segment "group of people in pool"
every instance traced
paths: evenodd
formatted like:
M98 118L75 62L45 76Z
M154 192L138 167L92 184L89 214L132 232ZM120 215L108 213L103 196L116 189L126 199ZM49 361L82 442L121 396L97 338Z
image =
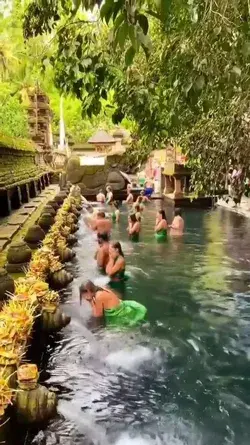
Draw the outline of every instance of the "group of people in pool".
M120 213L118 204L113 199L113 193L111 188L107 186L107 196L101 190L97 196L97 202L103 204L105 203L109 205L111 210L111 219L106 217L105 212L100 210L92 216L89 226L96 233L98 246L95 257L99 270L110 278L110 284L111 289L126 279L125 269L126 265L124 256L120 242L116 241L110 241L112 224L120 221ZM143 305L134 301L121 299L118 294L109 288L96 287L93 282L89 281L84 285L80 286L80 303L83 299L88 301L92 308L92 315L95 317L104 317L106 323L116 325L133 325L144 320L147 310ZM142 214L144 210L144 204L149 200L141 194L135 201L130 189L128 189L126 203L130 208L130 212L128 216L128 229L129 236L132 241L138 241L141 227ZM176 209L174 219L171 225L168 225L166 217L165 211L161 210L157 213L155 227L155 236L158 241L164 241L167 237L167 231L169 228L171 233L178 236L184 233L184 221L181 215L180 209Z

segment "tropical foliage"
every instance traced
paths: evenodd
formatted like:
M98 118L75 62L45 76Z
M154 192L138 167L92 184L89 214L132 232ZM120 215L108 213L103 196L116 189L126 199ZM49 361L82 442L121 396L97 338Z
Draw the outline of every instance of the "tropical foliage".
M70 133L75 139L88 137L95 126L111 127L111 117L116 125L125 118L132 125L137 138L129 154L131 159L138 161L154 148L164 146L169 139L178 141L187 153L193 170L193 178L198 191L219 188L224 182L224 175L230 162L242 164L248 169L250 157L248 118L249 108L250 50L249 5L247 0L89 0L32 0L27 2L23 23L23 29L27 47L34 46L39 49L33 52L32 67L27 70L29 80L36 75L50 93L55 106L55 130L59 120L58 97L63 93L65 97L65 116ZM17 62L9 56L9 64L0 56L0 66L2 78L6 79L6 71ZM46 77L44 82L38 67L41 61ZM32 59L30 51L27 60Z

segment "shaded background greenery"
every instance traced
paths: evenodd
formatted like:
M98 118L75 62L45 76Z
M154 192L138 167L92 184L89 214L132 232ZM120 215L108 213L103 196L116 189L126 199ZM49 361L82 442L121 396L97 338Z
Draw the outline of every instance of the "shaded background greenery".
M225 173L231 163L244 165L247 175L250 163L249 124L250 37L248 0L106 0L102 2L98 0L27 0L23 10L19 1L13 2L12 14L1 20L6 36L5 44L11 42L7 64L3 62L3 50L1 58L1 79L11 83L14 92L38 81L49 95L54 113L54 132L58 131L60 94L65 95L65 121L69 135L76 140L86 139L97 127L111 128L113 124L121 124L132 129L135 139L129 153L131 163L141 162L152 149L162 147L170 140L179 142L188 156L196 191L209 192L224 186ZM20 105L20 123L16 127L25 132L21 117L25 112ZM22 24L25 40L22 36Z

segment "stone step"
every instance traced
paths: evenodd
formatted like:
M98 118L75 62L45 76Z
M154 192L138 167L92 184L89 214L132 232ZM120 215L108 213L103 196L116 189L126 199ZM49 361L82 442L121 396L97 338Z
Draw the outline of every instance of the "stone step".
M37 209L34 207L23 207L25 208L20 208L22 209L18 210L16 214L21 215L30 215Z
M8 244L9 244L10 240L6 239L0 239L0 252L2 252Z
M27 215L12 215L8 220L8 225L22 225L26 222L29 217L29 215L25 214Z
M14 236L16 234L20 227L20 225L8 225L0 227L0 240L6 240L10 241Z

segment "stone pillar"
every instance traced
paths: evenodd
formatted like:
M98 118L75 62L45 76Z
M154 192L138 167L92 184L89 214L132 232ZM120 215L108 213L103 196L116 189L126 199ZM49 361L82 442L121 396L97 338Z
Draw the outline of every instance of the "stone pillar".
M183 197L183 193L181 185L181 179L179 178L174 177L175 184L174 195L175 198Z
M173 193L173 186L171 180L169 176L165 175L165 181L164 194L168 194Z

